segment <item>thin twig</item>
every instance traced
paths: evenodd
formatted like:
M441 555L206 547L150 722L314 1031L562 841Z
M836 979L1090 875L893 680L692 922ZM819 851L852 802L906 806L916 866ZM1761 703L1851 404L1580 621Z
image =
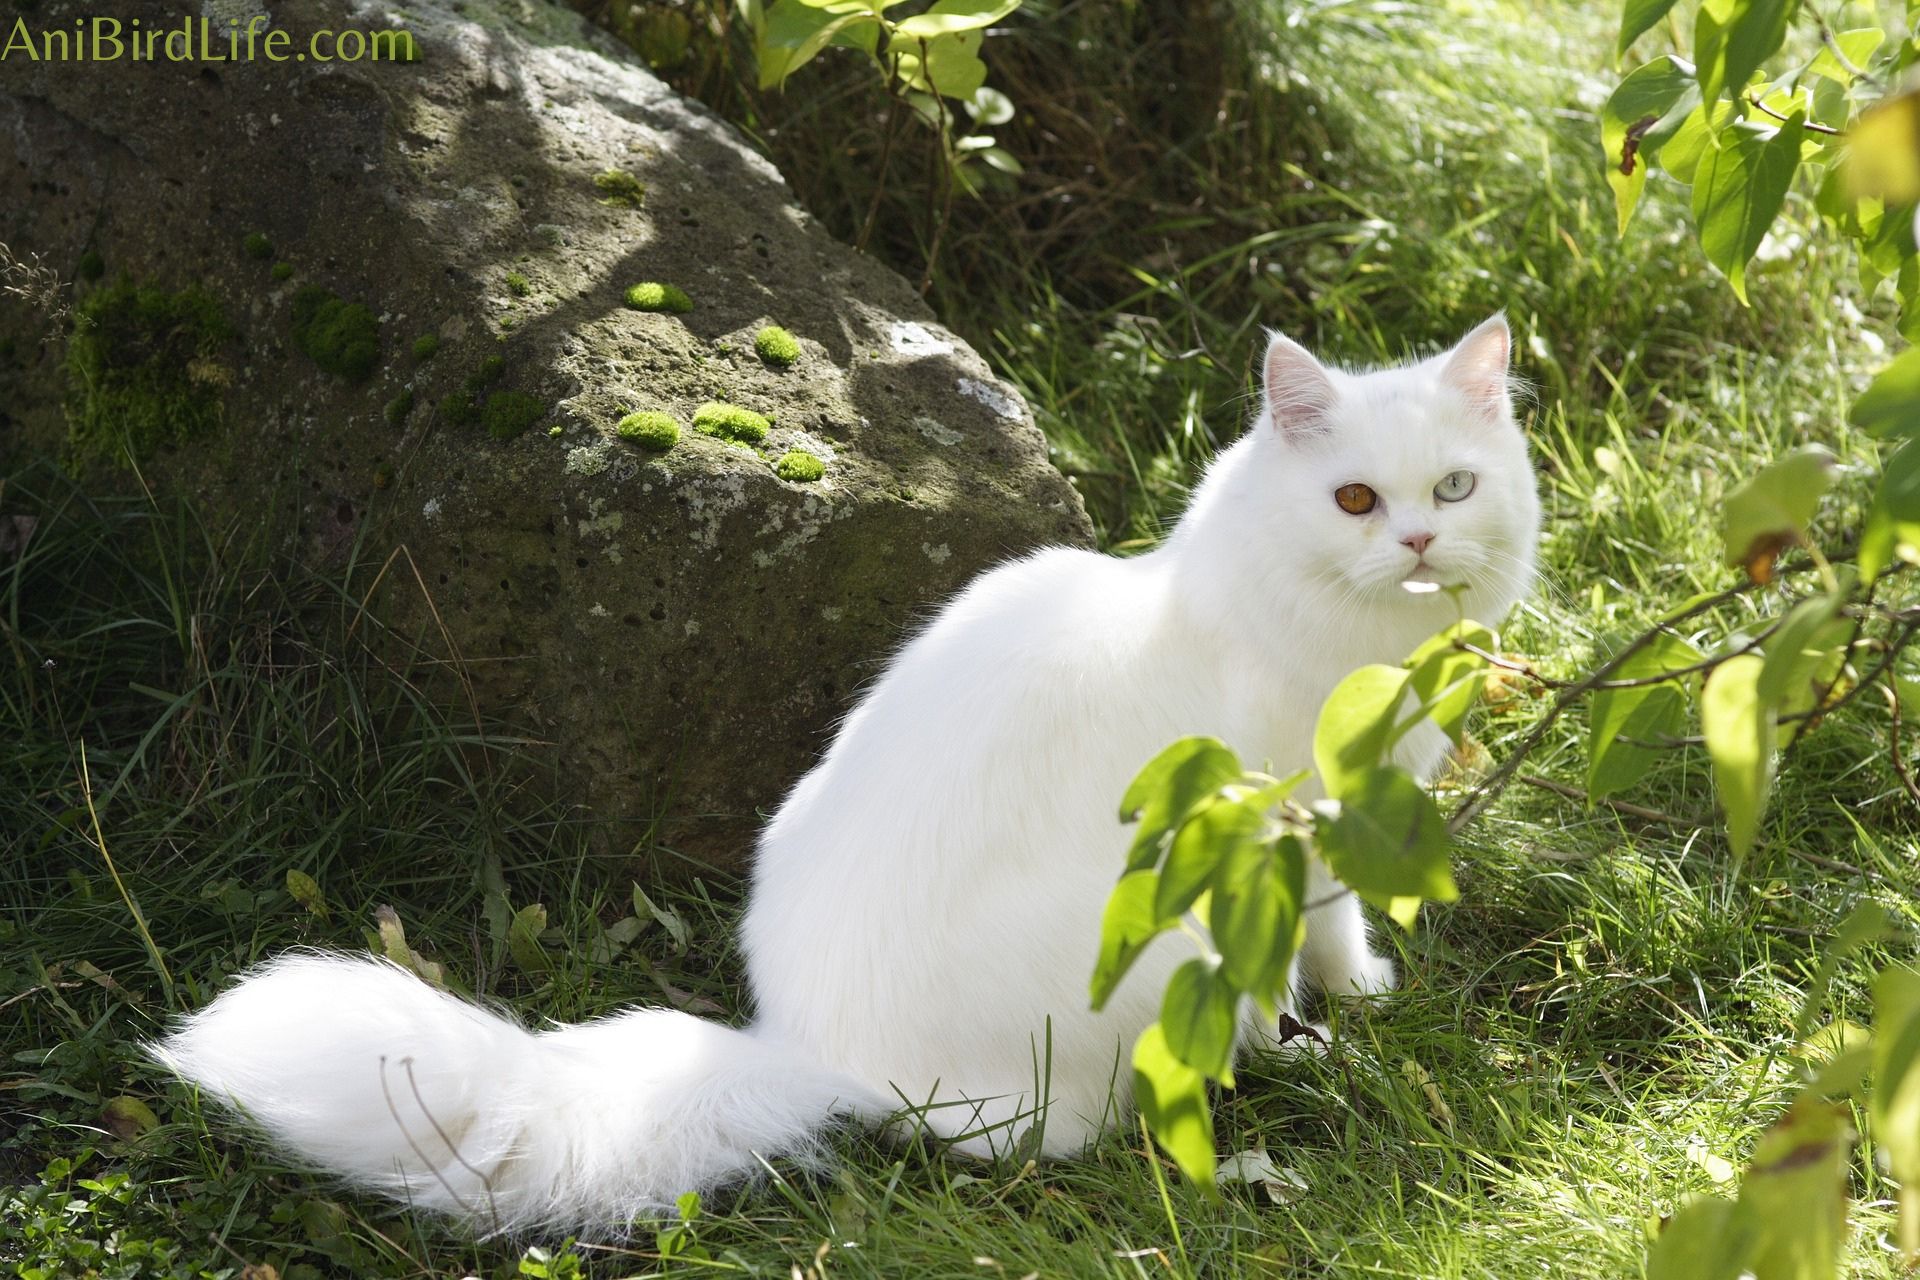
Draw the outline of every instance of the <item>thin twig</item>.
M1889 748L1891 761L1898 777L1908 794L1916 803L1920 803L1920 787L1905 760L1901 738L1902 714L1899 695L1896 689L1883 681L1880 685L1887 698L1890 714Z
M1599 803L1624 815L1681 828L1694 829L1705 825L1698 820L1678 816L1609 797L1602 797ZM1594 803L1586 791L1536 774L1519 774L1517 781L1586 803Z
M1805 131L1840 137L1844 131L1809 120L1802 120L1802 125ZM1778 121L1784 122L1790 119L1768 106L1757 97L1750 97L1746 100L1758 110Z
M1498 797L1511 782L1525 760L1543 742L1560 715L1585 694L1610 677L1631 658L1673 626L1735 600L1760 584L1750 582L1710 595L1631 640L1605 663L1584 679L1562 688L1549 708L1516 749L1503 760L1499 767L1466 798L1448 821L1448 835L1456 835Z

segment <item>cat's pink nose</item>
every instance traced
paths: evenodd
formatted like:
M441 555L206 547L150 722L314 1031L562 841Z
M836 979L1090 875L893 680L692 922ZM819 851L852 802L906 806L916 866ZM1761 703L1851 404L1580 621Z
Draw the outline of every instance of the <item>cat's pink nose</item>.
M1434 538L1434 533L1422 531L1404 536L1401 540L1403 544L1413 550L1418 554L1423 554Z

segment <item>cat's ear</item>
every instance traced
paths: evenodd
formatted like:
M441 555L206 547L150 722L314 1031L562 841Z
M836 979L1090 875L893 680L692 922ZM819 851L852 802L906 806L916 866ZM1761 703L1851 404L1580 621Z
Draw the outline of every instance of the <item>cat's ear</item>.
M1494 315L1467 334L1443 359L1441 379L1490 416L1504 417L1509 411L1509 364L1511 353L1511 335L1503 312Z
M1263 385L1268 416L1278 434L1290 438L1320 434L1326 430L1326 418L1336 399L1333 383L1323 365L1305 348L1277 332L1272 334L1264 362Z

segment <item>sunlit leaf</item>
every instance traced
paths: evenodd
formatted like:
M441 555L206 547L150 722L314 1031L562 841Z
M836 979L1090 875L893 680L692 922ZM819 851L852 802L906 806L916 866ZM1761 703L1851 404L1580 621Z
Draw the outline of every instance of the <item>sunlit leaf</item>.
M1817 692L1814 682L1830 678L1828 673L1838 660L1850 628L1836 619L1842 602L1836 596L1820 595L1799 602L1779 624L1764 646L1765 667L1757 688L1762 702L1777 708L1780 713L1793 713L1812 709Z
M981 90L987 75L987 68L978 55L985 33L976 29L926 42L923 62L920 42L897 38L889 44L889 56L895 60L896 75L910 89L930 94L937 89L940 96L969 100ZM940 109L936 104L929 122L938 125Z
M1182 964L1171 977L1161 1006L1160 1023L1169 1051L1182 1062L1209 1077L1232 1086L1231 1061L1239 1021L1239 993L1211 962L1197 957Z
M1268 827L1267 801L1241 799L1217 801L1196 813L1177 830L1160 875L1153 908L1158 920L1165 921L1181 915L1208 886L1221 862L1245 845L1259 845Z
M1796 111L1768 137L1737 121L1720 130L1701 157L1694 175L1692 207L1701 246L1710 261L1725 274L1739 300L1747 302L1745 270L1780 210L1800 160L1805 115Z
M1737 1280L1744 1270L1743 1262L1749 1247L1747 1223L1737 1214L1735 1203L1717 1196L1701 1196L1685 1204L1669 1219L1647 1259L1646 1280Z
M1771 581L1774 561L1780 551L1804 541L1805 531L1835 475L1836 463L1831 452L1818 445L1801 448L1769 464L1726 500L1723 511L1725 561L1732 566L1745 568L1752 579L1763 584Z
M1726 660L1709 675L1702 692L1701 720L1719 798L1727 817L1730 843L1736 858L1743 858L1752 848L1772 783L1777 709L1760 701L1758 686L1765 662L1754 654L1744 654Z
M759 64L759 88L776 88L829 45L840 33L857 24L878 24L879 20L861 0L827 0L822 4L811 4L803 0L779 0L765 11L765 19L756 48Z
M1103 912L1099 953L1091 983L1092 1008L1102 1009L1124 975L1162 928L1153 906L1158 876L1153 870L1138 870L1124 875L1111 893Z
M1900 965L1885 969L1875 983L1874 1082L1871 1099L1872 1135L1890 1160L1892 1176L1900 1182L1900 1240L1909 1259L1920 1253L1920 972Z
M1879 371L1849 410L1849 420L1870 435L1882 438L1920 436L1920 346L1906 350Z
M1693 184L1699 162L1711 147L1713 140L1734 116L1734 105L1722 99L1696 106L1683 120L1659 150L1658 162L1667 173L1683 184Z
M1920 442L1908 440L1889 459L1879 481L1862 530L1857 563L1862 578L1872 580L1896 560L1920 563Z
M1338 684L1322 706L1316 726L1313 747L1315 765L1327 795L1338 797L1358 777L1381 763L1394 740L1398 714L1412 676L1405 668L1373 664L1357 668Z
M1693 66L1669 54L1649 61L1621 80L1601 112L1601 135L1606 178L1615 195L1619 230L1623 235L1645 184L1648 168L1657 158L1666 137L1684 121L1685 115L1673 120L1669 129L1662 131L1659 126L1696 84Z
M1217 1196L1212 1124L1203 1075L1173 1055L1160 1024L1154 1023L1139 1037L1132 1054L1134 1101L1153 1136L1189 1180L1208 1197Z
M1488 664L1486 659L1459 646L1468 644L1484 652L1493 652L1498 644L1492 631L1480 624L1468 621L1453 625L1422 644L1407 661L1413 698L1429 718L1457 743L1461 737L1468 714L1484 683L1480 676Z
M1663 18L1672 7L1676 0L1626 0L1623 9L1621 27L1616 47L1616 58L1623 56L1636 40Z
M1667 682L1620 689L1599 689L1592 695L1589 728L1587 790L1594 802L1635 784L1650 768L1659 755L1658 748L1641 744L1679 735L1685 729L1686 687L1683 683ZM1668 632L1659 633L1622 663L1612 677L1618 680L1646 679L1693 665L1703 659L1698 649Z
M1737 1212L1748 1223L1752 1241L1746 1265L1756 1280L1838 1280L1841 1248L1846 1238L1847 1164L1854 1137L1841 1108L1815 1099L1803 1098L1760 1138L1742 1182Z
M1808 67L1808 74L1824 78L1843 87L1850 87L1857 78L1855 72L1847 69L1847 64L1859 69L1866 69L1872 57L1886 40L1886 31L1878 27L1865 27L1836 32L1831 39L1839 51L1837 57L1833 48L1822 47Z
M1137 870L1157 864L1166 837L1200 805L1211 801L1223 786L1240 778L1244 772L1236 755L1219 740L1207 737L1190 737L1174 742L1153 758L1130 783L1120 805L1120 822L1140 824L1128 853L1128 870Z
M1019 7L1021 0L939 0L924 14L907 18L897 24L896 31L903 38L930 41L938 37L989 27ZM960 97L972 96L970 90ZM951 92L942 86L942 93Z
M1792 11L1798 6L1798 0L1702 0L1696 19L1694 47L1699 63L1698 74L1704 98L1710 102L1725 92L1735 95L1742 93L1752 76L1783 42Z
M1405 925L1410 913L1392 910L1395 900L1453 901L1459 896L1448 863L1449 843L1444 819L1426 790L1404 769L1384 765L1361 774L1338 801L1325 801L1316 807L1322 818L1316 825L1316 848L1335 876L1364 899L1386 909Z
M1221 862L1212 883L1208 922L1214 945L1222 957L1222 973L1235 987L1253 997L1263 1010L1273 1008L1305 930L1305 851L1296 837L1286 835L1271 846L1238 845Z

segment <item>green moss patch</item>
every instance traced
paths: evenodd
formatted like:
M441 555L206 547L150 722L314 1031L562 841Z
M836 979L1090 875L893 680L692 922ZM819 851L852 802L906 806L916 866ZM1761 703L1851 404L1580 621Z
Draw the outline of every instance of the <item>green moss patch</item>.
M275 264L270 271L270 278L277 282L282 282L292 277L295 270L294 266L289 262L283 261Z
M264 233L256 231L245 236L242 243L243 252L250 258L263 261L273 256L274 247L272 241Z
M611 206L623 206L637 209L642 207L646 191L645 184L630 172L616 168L611 168L596 175L593 180L595 187L603 194L600 203Z
M452 426L466 426L474 422L479 416L479 406L471 395L461 392L455 392L444 396L437 404L437 415Z
M803 450L790 450L775 463L775 472L781 479L796 482L818 481L824 474L824 465L820 458Z
M214 357L232 332L217 301L198 287L169 292L155 286L137 286L124 279L116 285L96 291L78 305L65 363L68 385L69 456L76 466L107 458L126 467L147 458L159 445L181 445L218 425L230 372Z
M696 431L730 441L747 444L756 444L764 440L770 427L770 421L765 416L741 407L715 401L702 404L696 411L693 418L693 426Z
M506 364L504 357L497 355L492 355L483 359L466 381L466 388L471 393L477 394L489 386L499 381L505 372Z
M680 437L680 426L670 414L657 411L642 411L626 415L617 423L616 431L621 438L652 452L664 452L672 448Z
M517 437L532 427L545 413L546 406L538 397L519 391L501 391L488 396L480 411L480 421L490 436L502 440L509 440Z
M400 426L411 413L414 406L415 394L411 387L403 390L386 404L384 411L385 420L391 425Z
M432 358L438 351L440 344L440 339L438 333L429 333L416 338L411 347L412 355L415 361L424 363Z
M373 373L379 358L379 324L371 310L362 304L348 302L319 285L304 285L294 294L292 331L295 345L322 369L353 382L363 381Z
M693 301L683 290L674 285L657 282L641 282L630 287L625 294L625 304L628 308L641 311L683 314L693 310Z
M506 287L515 297L526 297L531 291L531 283L526 275L518 271L509 271L505 278Z
M754 339L755 350L764 361L781 368L790 367L799 358L801 351L797 341L790 332L779 326L769 325L759 330Z

